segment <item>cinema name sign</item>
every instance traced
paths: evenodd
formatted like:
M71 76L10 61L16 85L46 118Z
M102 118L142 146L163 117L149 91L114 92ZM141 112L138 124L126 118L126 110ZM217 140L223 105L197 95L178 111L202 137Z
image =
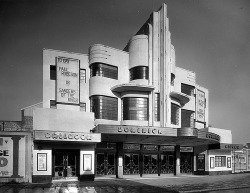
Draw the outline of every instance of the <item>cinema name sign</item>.
M101 142L101 134L85 133L76 132L72 132L58 131L37 130L35 131L34 132L34 136L35 140L56 141L66 141L83 142Z

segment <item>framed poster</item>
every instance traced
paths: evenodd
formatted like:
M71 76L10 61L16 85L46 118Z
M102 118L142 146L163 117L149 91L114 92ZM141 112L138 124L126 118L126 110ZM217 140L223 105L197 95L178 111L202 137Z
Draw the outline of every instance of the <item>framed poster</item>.
M210 157L210 168L214 168L214 157Z
M196 159L197 171L205 171L205 154L201 154L197 155Z
M91 171L92 169L92 154L84 154L83 157L83 170L86 171Z
M37 171L47 171L47 153L37 153Z
M228 157L227 160L227 168L231 168L231 157Z

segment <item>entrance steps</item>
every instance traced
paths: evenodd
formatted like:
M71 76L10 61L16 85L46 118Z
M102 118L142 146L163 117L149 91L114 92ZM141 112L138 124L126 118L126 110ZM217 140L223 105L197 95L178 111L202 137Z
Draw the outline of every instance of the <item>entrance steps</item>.
M52 183L63 182L78 182L78 177L53 177L52 179Z

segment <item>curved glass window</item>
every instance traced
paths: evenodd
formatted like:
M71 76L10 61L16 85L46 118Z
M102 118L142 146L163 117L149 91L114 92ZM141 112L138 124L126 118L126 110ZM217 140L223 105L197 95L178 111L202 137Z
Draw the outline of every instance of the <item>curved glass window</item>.
M147 121L148 119L148 98L123 98L123 120L138 120Z
M194 125L194 115L193 111L186 110L182 109L181 112L181 127L192 127L193 129Z
M131 68L130 71L130 80L141 79L146 79L148 80L149 78L148 67L144 66L136 66L138 67Z
M94 112L95 114L95 118L98 119L119 120L118 119L118 99L116 98L104 96L95 95L97 96L94 96L90 97L91 107L91 112Z
M93 63L92 65L91 63L90 69L91 73L91 77L96 76L100 76L118 80L118 67L105 64L101 63Z

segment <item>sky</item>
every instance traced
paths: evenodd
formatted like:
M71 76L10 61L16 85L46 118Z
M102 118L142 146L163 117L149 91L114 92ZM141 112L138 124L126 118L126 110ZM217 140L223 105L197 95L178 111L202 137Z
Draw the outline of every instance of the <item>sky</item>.
M129 40L147 20L152 12L158 10L162 3L167 3L167 13L170 23L171 40L176 52L176 66L196 72L197 83L209 90L209 125L219 128L232 130L233 142L244 144L250 141L250 6L250 0L29 0L0 0L0 120L9 120L16 121L21 120L21 109L42 101L42 53L44 48L87 54L89 46L93 44L102 44L119 49L123 49Z

